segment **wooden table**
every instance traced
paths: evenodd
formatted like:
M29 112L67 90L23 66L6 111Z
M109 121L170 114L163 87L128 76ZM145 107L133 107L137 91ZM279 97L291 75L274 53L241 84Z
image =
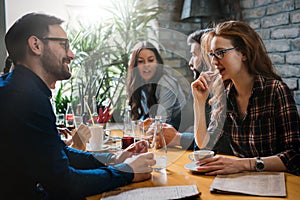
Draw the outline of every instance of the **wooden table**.
M300 199L300 177L285 172L287 194L287 198L277 198L240 195L218 194L212 194L210 191L210 187L215 177L216 176L207 176L199 174L195 174L184 168L184 165L191 162L188 158L189 151L184 151L179 149L173 148L168 148L168 156L169 162L167 168L166 173L152 172L152 178L146 181L135 183L130 184L116 189L116 190L88 197L87 200L98 200L102 197L120 193L120 191L125 191L137 188L147 187L164 186L189 185L197 184L198 189L200 193L201 191L200 199L207 200L217 199L221 199L228 200L228 199L235 200L251 199L256 200L274 200L283 199L296 200Z

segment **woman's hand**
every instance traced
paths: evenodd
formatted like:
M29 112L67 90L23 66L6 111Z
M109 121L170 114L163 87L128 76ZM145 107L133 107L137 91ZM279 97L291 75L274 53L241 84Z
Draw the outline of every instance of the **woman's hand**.
M196 161L197 169L197 170L202 171L206 171L208 172L204 174L206 175L211 175L226 174L230 174L237 173L248 170L249 168L249 162L247 159L237 158L230 158L222 156L215 156L211 158L206 158L197 162Z
M198 79L194 81L191 85L192 89L192 93L194 97L194 99L199 101L203 101L205 102L209 95L210 88L212 84L214 78L217 74L216 73L211 71L206 71L208 72L202 72L198 78Z

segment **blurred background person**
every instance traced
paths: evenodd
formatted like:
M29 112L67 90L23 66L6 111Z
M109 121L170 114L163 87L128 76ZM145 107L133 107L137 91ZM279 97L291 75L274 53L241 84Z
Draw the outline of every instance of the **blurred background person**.
M192 92L188 98L187 103L183 110L184 124L186 124L184 131L178 131L172 126L167 124L163 124L163 129L166 142L169 146L180 146L184 149L198 149L194 139L194 120L193 99ZM189 61L189 66L192 71L194 75L195 80L199 77L201 72L209 70L211 66L207 66L204 60L204 57L201 48L201 38L207 33L214 29L212 28L197 30L189 35L187 39L187 43L190 47L191 57ZM221 138L216 138L216 140L212 140L207 148L213 149L217 153L232 155L233 154L229 146L228 138L223 137ZM207 126L209 126L210 121L210 117L211 107L207 99L205 115L201 116L206 118ZM211 125L210 127L215 131L219 131L215 127Z
M156 47L151 43L147 41L141 41L135 45L132 51L129 62L127 82L127 90L129 97L129 104L132 110L132 118L135 120L144 120L150 117L154 118L156 114L162 116L165 122L172 125L177 129L178 129L180 125L182 108L186 103L186 99L183 91L179 83L172 75L171 67L164 66L163 60Z

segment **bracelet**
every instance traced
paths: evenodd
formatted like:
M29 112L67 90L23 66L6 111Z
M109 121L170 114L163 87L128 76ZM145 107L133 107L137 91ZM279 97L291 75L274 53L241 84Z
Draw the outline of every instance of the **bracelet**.
M251 159L249 157L249 161L250 171L252 171Z

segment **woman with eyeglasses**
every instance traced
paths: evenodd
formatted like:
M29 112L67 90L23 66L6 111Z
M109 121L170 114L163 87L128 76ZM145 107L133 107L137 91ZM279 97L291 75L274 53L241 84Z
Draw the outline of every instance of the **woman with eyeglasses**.
M288 87L276 73L261 38L248 24L238 21L227 21L217 25L216 28L207 34L202 43L203 52L208 55L207 59L216 70L202 73L196 81L192 83L192 89L194 97L195 131L195 139L199 148L205 148L214 135L210 134L209 130L206 126L205 118L200 116L205 112L205 102L210 91L213 90L218 96L214 98L213 104L220 102L219 97L225 95L226 101L226 113L224 125L221 134L229 138L231 147L234 153L238 158L228 158L221 156L204 159L197 163L199 170L206 171L207 175L227 174L238 173L244 171L286 171L300 176L300 147L299 116L292 93ZM212 111L212 117L221 112L219 108ZM215 80L219 80L223 80L217 84Z

